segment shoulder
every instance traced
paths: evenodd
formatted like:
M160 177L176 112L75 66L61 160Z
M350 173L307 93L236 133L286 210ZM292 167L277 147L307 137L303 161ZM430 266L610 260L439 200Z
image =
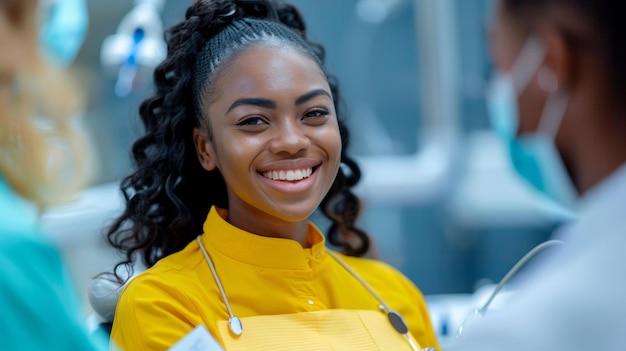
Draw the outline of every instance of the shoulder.
M37 230L26 228L17 228L13 230L8 230L3 227L0 233L0 257L9 258L19 261L26 261L30 260L30 256L35 257L40 261L47 261L59 259L58 253L54 247L40 235Z
M403 290L416 290L416 289L412 282L402 273L394 267L385 262L373 259L359 257L355 257L338 254L339 258L347 264L358 274L370 284L377 285L387 286L391 285L395 288L400 288Z
M44 291L51 290L58 291L61 287L58 282L67 279L61 256L55 247L42 238L36 230L25 228L16 228L12 231L2 227L0 234L0 271L3 277L20 278L16 279L0 279L1 290L20 289L31 295L38 294Z
M17 195L0 176L0 269L4 276L12 276L21 277L23 283L41 284L61 277L65 272L63 265L61 254L55 245L42 232L38 224L36 208L33 204ZM14 284L13 280L9 279L4 284Z
M387 263L373 259L353 257L342 255L338 256L342 260L351 268L384 299L387 303L400 309L406 308L411 309L418 307L423 308L426 304L424 298L421 292L415 284L401 272Z
M152 267L138 274L128 282L121 293L118 305L118 310L126 304L132 309L139 304L151 304L158 301L181 307L186 304L188 309L193 298L203 287L198 271L204 262L196 243L192 242L181 251L161 259Z
M369 258L361 257L348 256L340 253L335 253L338 257L350 266L351 268L356 269L374 270L376 272L382 272L391 273L395 274L400 272L387 263L379 260Z
M198 265L202 263L199 257L185 248L183 251L177 253L164 258L159 261L152 267L140 273L131 280L124 289L121 294L121 298L128 300L134 300L139 297L143 298L149 296L155 299L162 299L166 297L180 301L186 299L185 292L189 291L193 291L193 286L197 286L199 281L197 270Z
M337 255L364 280L371 286L391 308L401 314L408 324L411 333L418 341L420 345L438 348L438 343L430 320L426 302L422 293L413 282L398 270L385 262L371 259L345 256L346 255Z
M17 195L0 177L0 222L2 225L0 228L0 239L6 237L4 240L8 242L15 239L15 237L32 236L38 232L37 219L35 206Z
M6 203L4 198L0 197L0 237L0 262L4 263L0 265L0 269L5 272L12 267L26 273L27 271L36 275L40 275L44 272L56 272L61 267L61 258L60 254L54 245L45 238L42 234L34 219L22 212L24 209L14 203L8 211L4 211L6 208Z
M141 273L131 280L122 291L116 306L111 335L112 340L122 349L165 349L169 347L202 322L202 305L198 299L202 286L202 281L198 278L193 265L186 268L181 266L182 262L191 258L168 256L160 261L153 267Z

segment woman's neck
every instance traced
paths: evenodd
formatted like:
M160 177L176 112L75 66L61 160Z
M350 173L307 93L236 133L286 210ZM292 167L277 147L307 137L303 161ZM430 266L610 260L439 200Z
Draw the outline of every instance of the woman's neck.
M264 213L258 213L252 214L248 212L244 213L239 213L234 209L229 211L227 221L231 224L247 232L266 237L290 239L300 243L303 248L308 248L310 245L307 240L308 230L308 220L304 220L295 222L289 222Z

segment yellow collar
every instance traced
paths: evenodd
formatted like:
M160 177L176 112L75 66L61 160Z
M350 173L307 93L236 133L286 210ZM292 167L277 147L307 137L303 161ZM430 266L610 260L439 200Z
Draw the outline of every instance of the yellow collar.
M325 250L325 238L318 228L312 223L308 222L307 242L314 244L309 248L303 248L297 241L289 239L266 237L247 232L232 225L226 221L228 210L212 207L203 226L203 234L201 238L204 245L212 248L234 259L248 264L266 267L289 269L310 269L309 261L311 256L319 258L326 255Z

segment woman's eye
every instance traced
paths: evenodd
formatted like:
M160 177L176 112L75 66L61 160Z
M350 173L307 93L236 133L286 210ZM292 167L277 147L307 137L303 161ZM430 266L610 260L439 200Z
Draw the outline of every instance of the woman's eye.
M326 117L329 113L329 111L325 109L313 109L315 110L308 111L305 115L304 117L307 118Z
M250 118L246 118L236 124L239 126L250 126L263 125L267 123L260 117L248 117Z

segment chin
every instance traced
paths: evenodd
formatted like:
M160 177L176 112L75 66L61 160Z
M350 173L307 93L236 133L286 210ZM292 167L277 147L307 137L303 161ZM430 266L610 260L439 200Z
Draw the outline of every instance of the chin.
M276 217L286 222L293 223L300 222L308 220L310 216L314 213L318 206L312 208L308 206L305 208L297 208L297 206L288 206L281 208L277 208L274 213Z

